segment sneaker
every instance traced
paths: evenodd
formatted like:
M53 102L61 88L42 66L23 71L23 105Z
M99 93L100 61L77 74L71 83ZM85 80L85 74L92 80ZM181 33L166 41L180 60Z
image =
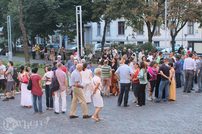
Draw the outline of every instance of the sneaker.
M201 93L201 91L197 90L199 91L195 91L195 93Z
M152 101L152 98L148 97L148 101Z
M9 98L6 97L3 101L9 101Z
M13 96L8 99L15 99L15 97Z
M41 112L39 112L39 114L43 114L45 112L43 111Z

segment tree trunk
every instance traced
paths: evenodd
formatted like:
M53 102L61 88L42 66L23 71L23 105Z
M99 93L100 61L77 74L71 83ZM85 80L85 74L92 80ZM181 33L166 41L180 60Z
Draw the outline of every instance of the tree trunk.
M171 42L172 48L172 52L175 52L174 46L175 44L175 40L176 36L171 36L172 40Z
M107 24L107 19L105 19L105 22L103 34L101 45L102 45L101 48L101 53L102 53L104 49L105 39L106 32Z
M148 31L148 42L151 42L152 44L152 39L153 35L151 31L150 22L146 22L147 27Z
M26 63L29 62L29 57L28 52L29 54L27 42L26 29L24 26L23 21L23 17L22 4L22 0L19 0L20 11L19 14L19 21L21 29L23 36L23 45L24 49L25 61Z

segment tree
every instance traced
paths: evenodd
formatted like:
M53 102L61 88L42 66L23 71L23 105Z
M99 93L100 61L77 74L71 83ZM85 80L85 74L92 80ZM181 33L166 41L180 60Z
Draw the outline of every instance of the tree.
M22 4L22 0L19 0L19 5L20 9L19 16L19 21L21 29L23 36L23 43L25 58L25 62L29 62L29 57L28 52L29 54L28 49L27 41L26 28L24 27L23 20L23 13Z
M202 17L201 19L202 12L201 14L202 5L200 3L192 1L192 0L185 1L179 0L170 0L169 3L168 9L170 9L169 13L168 14L167 21L169 21L168 26L169 29L170 27L170 33L172 40L171 42L172 46L172 50L174 53L174 49L175 39L177 35L180 31L187 23L188 21L193 22L202 22Z

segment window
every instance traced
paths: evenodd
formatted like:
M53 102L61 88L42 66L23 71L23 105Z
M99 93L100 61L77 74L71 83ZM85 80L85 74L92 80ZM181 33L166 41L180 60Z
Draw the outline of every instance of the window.
M143 45L143 42L139 41L141 42L137 42L138 45Z
M110 23L108 23L107 26L106 31L106 35L109 36L110 34Z
M159 41L154 41L154 46L156 47L160 47Z
M97 41L97 43L102 43L99 41Z
M110 43L110 41L106 41L106 43Z
M160 26L156 26L154 35L157 36L161 35L160 34Z
M137 34L138 35L143 35L143 23L141 26L141 30L139 31L138 29Z
M194 34L194 23L192 22L188 22L188 34Z
M121 45L124 45L124 42L120 42Z
M124 35L124 29L125 31L124 26L124 22L118 22L118 35Z
M99 23L97 23L97 36L100 36L101 34L101 24Z

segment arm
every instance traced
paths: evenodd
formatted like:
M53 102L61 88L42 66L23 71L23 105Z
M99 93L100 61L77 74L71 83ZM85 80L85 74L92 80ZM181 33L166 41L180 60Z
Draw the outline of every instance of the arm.
M160 74L164 77L168 79L170 78L168 77L161 71L160 70ZM171 73L170 72L170 74L171 74Z
M118 76L117 72L115 72L115 75L118 80L120 80L120 78Z
M42 91L42 83L40 79L39 81L39 85Z
M66 80L65 80L66 92L68 92L68 84Z
M75 82L75 86L79 88L83 88L81 89L85 88L81 85L77 83L79 82Z
M199 76L200 70L201 69L198 69L197 78Z
M27 77L29 81L29 73L26 72L25 74ZM21 77L20 76L20 78L21 78Z
M97 83L94 90L93 91L92 96L91 94L91 99L93 96L96 92L100 84L101 83Z

